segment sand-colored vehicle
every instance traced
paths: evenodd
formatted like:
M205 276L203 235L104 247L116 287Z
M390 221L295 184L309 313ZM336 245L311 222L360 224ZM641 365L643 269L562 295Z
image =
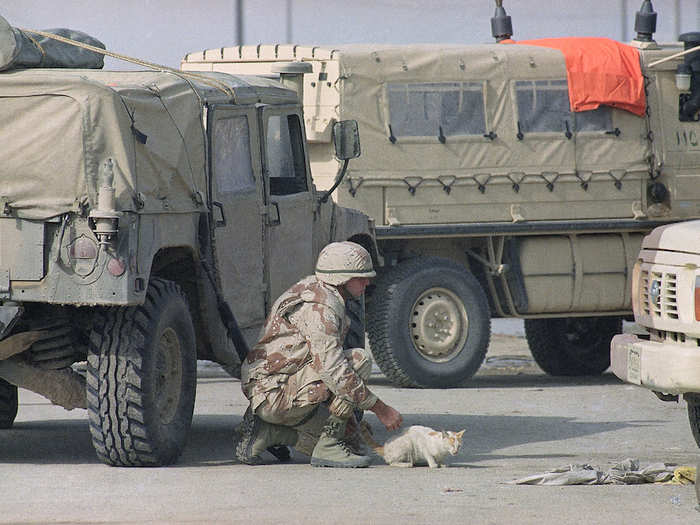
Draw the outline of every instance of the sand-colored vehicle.
M644 334L618 334L611 341L612 370L620 379L653 390L662 401L677 401L682 394L687 404L690 426L696 442L700 445L700 339L700 220L658 227L645 237L632 276L632 292L634 316L637 326L646 330Z
M216 73L192 75L174 71L103 71L101 55L53 42L52 34L25 34L0 20L0 228L0 428L11 427L17 412L17 385L34 391L67 408L87 408L93 444L99 457L108 464L126 466L159 465L175 462L186 442L194 407L198 359L216 361L235 373L249 345L254 341L274 299L299 278L312 273L317 253L331 240L354 240L376 254L371 221L362 213L338 206L315 189L308 163L302 111L295 92L272 80ZM354 123L337 123L338 152L346 161L360 153Z
M675 81L685 75L684 57L671 57L693 42L693 34L683 37L684 43L662 45L652 41L656 16L647 0L638 14L637 37L630 45L593 37L512 43L509 18L499 4L492 29L499 43L479 45L354 45L324 46L266 45L216 48L188 54L181 63L182 70L215 71L273 76L278 65L303 61L313 68L304 78L304 112L312 165L320 186L328 188L338 165L332 154L331 129L334 121L350 118L359 121L364 151L333 195L337 202L363 211L375 219L378 244L385 264L368 301L368 330L373 354L385 374L400 386L448 387L462 384L478 370L487 352L491 317L523 317L533 358L546 372L556 375L598 374L609 368L609 339L620 331L622 318L631 315L631 271L644 234L661 224L700 216L700 147L697 114L700 84Z

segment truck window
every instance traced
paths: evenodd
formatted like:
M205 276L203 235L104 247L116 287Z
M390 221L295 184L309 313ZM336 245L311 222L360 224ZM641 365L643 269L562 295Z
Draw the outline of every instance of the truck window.
M517 81L515 85L518 114L519 130L524 133L533 132L565 132L605 131L612 129L612 112L610 107L602 106L595 110L572 113L570 109L570 104L568 92L568 85L566 80L543 80L539 81Z
M567 84L566 80L543 80L539 81L517 81L515 85L518 114L519 129L524 133L533 132L561 132L566 131L568 122L569 129L573 131L573 120L571 116Z
M580 132L591 131L605 131L613 129L612 118L612 108L608 106L601 106L594 110L579 112L575 113L575 124L576 130Z
M303 145L303 138L300 121L298 115L270 115L267 122L266 141L266 152L267 170L269 175L271 195L287 195L307 191L306 168Z
M213 141L214 149L212 162L214 175L219 193L236 193L255 190L255 180L252 167L250 151L250 141L248 121L246 116L237 116L235 117L215 120Z
M483 90L483 82L452 82L448 83L394 83L387 86L390 123L394 136L415 137L435 137L440 135L441 127L443 136L484 135L486 129Z

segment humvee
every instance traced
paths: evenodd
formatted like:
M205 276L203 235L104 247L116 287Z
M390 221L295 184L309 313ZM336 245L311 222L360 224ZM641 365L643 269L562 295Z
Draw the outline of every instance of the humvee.
M499 1L492 23L495 45L351 45L329 46L269 45L224 47L189 53L180 64L183 70L216 71L274 76L274 67L299 60L311 65L312 72L305 75L303 100L312 167L321 186L330 187L337 164L331 149L332 122L351 117L359 122L364 146L362 158L355 162L333 196L338 203L362 210L376 220L377 241L385 263L368 300L368 331L372 352L382 371L398 386L447 387L462 384L476 372L487 354L491 317L521 317L533 357L545 372L555 375L600 374L610 366L609 343L631 312L631 271L644 235L657 225L700 216L698 115L700 83L675 80L688 77L683 57L671 58L684 44L658 45L653 39L657 14L646 0L637 14L636 39L629 44L590 38L511 42L512 24ZM692 46L694 34L681 38Z
M17 385L34 391L67 408L87 407L93 444L100 459L110 465L132 466L172 464L183 449L193 413L198 359L215 361L235 373L275 298L297 279L313 272L316 255L331 240L354 240L376 254L372 225L367 216L328 201L315 189L309 167L302 112L295 92L272 80L216 73L199 75L170 70L113 72L94 68L94 57L81 61L69 44L56 44L52 33L27 34L0 20L0 142L0 403L0 427L10 428L17 413ZM359 139L351 122L337 125L338 153L347 160L359 154Z
M700 338L700 244L700 221L695 220L658 227L645 237L632 276L632 304L637 327L642 328L645 332L619 334L613 337L611 344L612 369L615 375L629 383L653 390L662 401L678 401L680 395L686 400L689 420L693 436L700 448L700 353L698 349Z

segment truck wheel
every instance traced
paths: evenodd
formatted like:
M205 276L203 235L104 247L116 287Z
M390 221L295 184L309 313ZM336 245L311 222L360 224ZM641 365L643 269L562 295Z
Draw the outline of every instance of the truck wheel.
M419 257L405 261L390 269L378 280L368 309L368 333L374 358L383 373L397 386L412 387L446 388L460 385L476 373L485 357L490 337L490 314L487 299L476 278L461 265L441 257Z
M524 325L529 348L535 361L546 374L556 376L601 375L610 365L610 342L613 336L622 332L622 319L618 317L598 317L596 318L572 318L526 319Z
M90 341L87 371L87 400L92 441L98 456L104 463L115 466L159 466L173 463L182 453L191 424L196 390L196 354L194 330L187 302L180 288L174 282L152 277L143 306L108 308L95 315Z
M0 378L0 429L7 429L11 428L17 414L18 408L18 392L16 386Z
M685 394L684 397L687 403L688 416L692 434L698 447L700 447L700 395L696 394Z

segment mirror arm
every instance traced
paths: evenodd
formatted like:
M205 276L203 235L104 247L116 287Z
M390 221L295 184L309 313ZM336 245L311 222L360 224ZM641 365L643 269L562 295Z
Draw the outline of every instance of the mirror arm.
M334 183L331 188L327 191L320 197L319 202L321 204L326 202L332 193L339 185L342 181L344 177L349 163L349 159L345 159L342 166L339 170L336 176Z

